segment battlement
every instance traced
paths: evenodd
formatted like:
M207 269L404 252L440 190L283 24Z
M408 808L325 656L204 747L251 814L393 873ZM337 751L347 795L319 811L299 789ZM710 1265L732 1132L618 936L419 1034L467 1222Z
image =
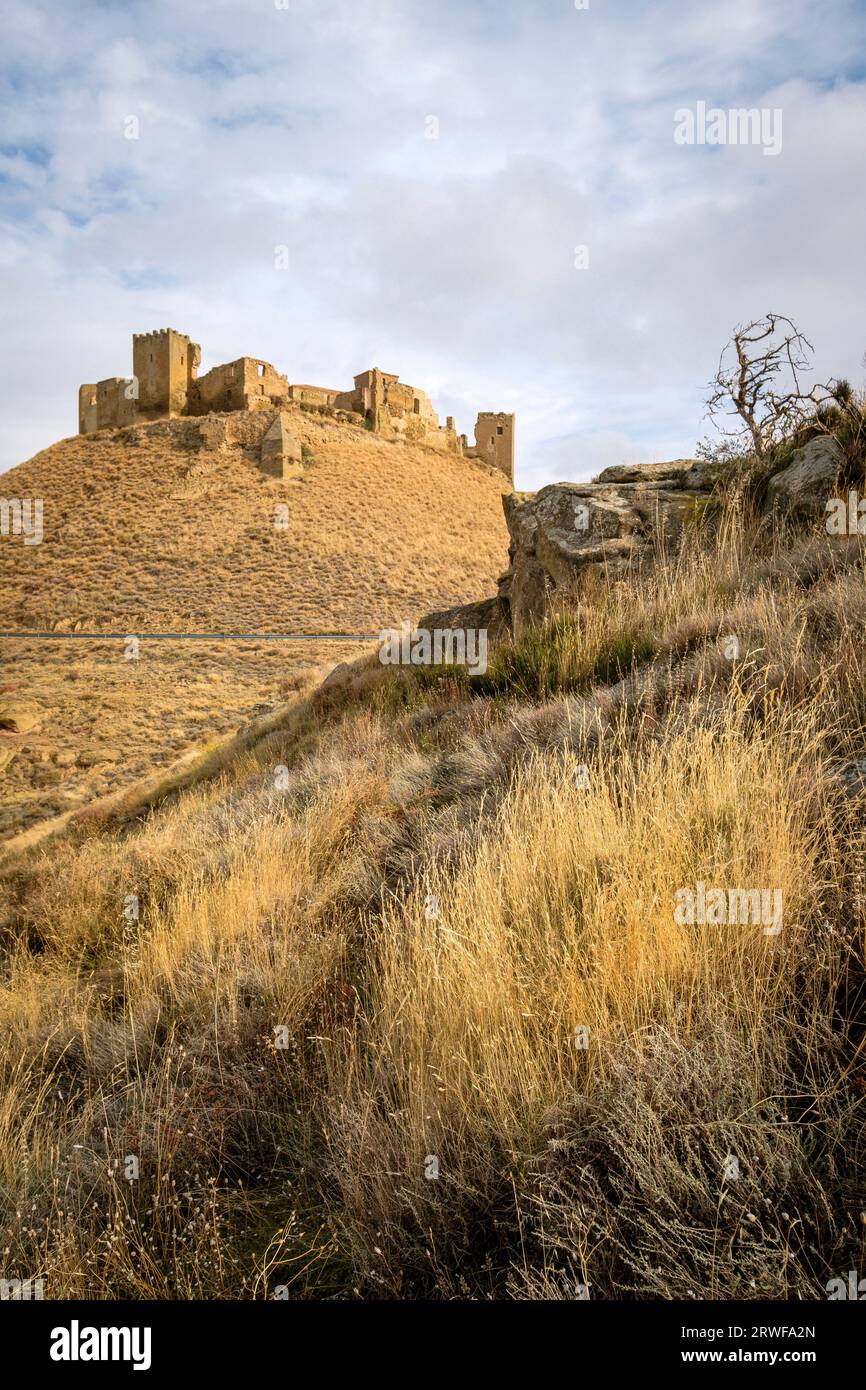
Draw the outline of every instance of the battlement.
M199 378L201 346L171 326L132 334L133 375L80 386L79 395L79 432L83 434L145 420L237 411L280 410L289 405L360 417L371 431L476 458L498 468L513 482L514 444L514 414L483 412L477 418L474 447L456 433L453 416L442 426L427 393L399 380L399 375L373 367L355 375L353 390L339 391L304 383L293 384L269 362L247 356L216 366Z
M171 327L152 330L142 333L132 333L133 340L150 338L163 337L169 334L188 339L188 335L183 334Z

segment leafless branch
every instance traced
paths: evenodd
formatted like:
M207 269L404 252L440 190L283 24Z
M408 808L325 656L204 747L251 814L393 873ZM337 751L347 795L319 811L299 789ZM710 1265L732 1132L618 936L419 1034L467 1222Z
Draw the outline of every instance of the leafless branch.
M737 328L721 355L717 372L710 386L711 393L707 401L708 412L720 433L734 446L753 452L757 459L764 460L775 445L798 426L810 410L827 400L827 388L822 385L803 390L802 377L811 367L812 345L787 316L768 312L764 317ZM720 422L726 418L737 421L731 428Z

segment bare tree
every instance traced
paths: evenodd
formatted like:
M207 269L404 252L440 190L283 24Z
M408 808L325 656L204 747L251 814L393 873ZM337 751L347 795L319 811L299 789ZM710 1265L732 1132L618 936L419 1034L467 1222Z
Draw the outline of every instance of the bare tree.
M722 353L717 373L710 385L711 394L707 401L708 413L725 439L729 453L751 452L763 462L776 444L796 429L810 412L827 400L828 389L823 386L814 386L807 391L802 389L801 376L810 370L813 346L786 316L770 313L738 328ZM739 422L733 429L718 423L719 417L736 418Z

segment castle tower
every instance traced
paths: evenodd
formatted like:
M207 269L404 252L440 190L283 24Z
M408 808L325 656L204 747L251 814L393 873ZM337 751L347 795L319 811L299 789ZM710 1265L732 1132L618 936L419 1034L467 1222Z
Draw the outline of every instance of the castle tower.
M482 412L478 414L475 430L475 448L468 451L476 457L484 459L500 470L513 485L514 477L514 414L499 412Z
M169 328L133 335L133 371L138 387L138 412L142 417L174 416L186 413L201 357L199 344L192 343L188 336Z

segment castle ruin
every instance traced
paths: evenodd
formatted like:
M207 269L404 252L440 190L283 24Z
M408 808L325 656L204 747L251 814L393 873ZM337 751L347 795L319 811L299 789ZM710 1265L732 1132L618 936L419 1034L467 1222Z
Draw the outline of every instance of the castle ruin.
M128 378L115 377L79 387L79 430L81 434L128 425L136 421L237 411L279 410L291 404L310 409L320 409L385 436L420 443L484 461L513 481L514 453L514 414L480 412L477 417L474 446L468 444L466 435L457 435L452 416L442 426L426 392L401 382L397 375L372 368L355 376L352 390L342 391L306 384L292 384L268 362L246 356L215 367L200 377L201 348L186 335L169 328L133 335L133 375Z

